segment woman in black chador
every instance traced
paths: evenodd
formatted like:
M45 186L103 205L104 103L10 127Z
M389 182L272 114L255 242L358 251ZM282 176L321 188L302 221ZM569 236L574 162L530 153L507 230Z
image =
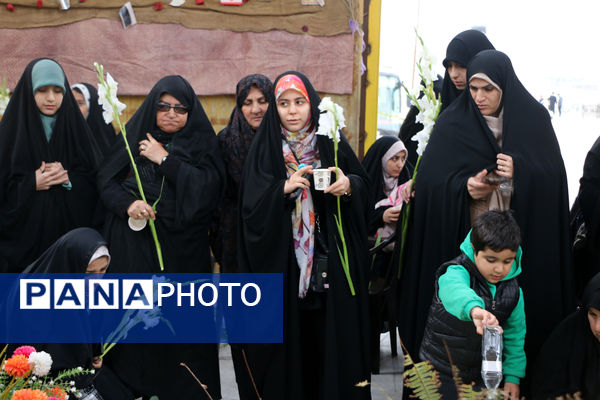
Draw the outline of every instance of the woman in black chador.
M23 271L24 274L65 274L102 273L106 272L110 261L110 256L106 242L96 230L89 228L77 228L63 235L36 260ZM83 343L39 343L34 345L37 351L46 351L52 358L52 369L50 374L55 377L60 371L80 367L87 369L96 369L96 373L91 375L86 373L74 377L75 385L84 400L99 399L132 399L131 395L107 367L102 367L102 361L99 357L101 353L101 344ZM83 340L90 337L92 327L87 319L73 320L69 327L53 325L43 327L47 331L67 329L73 334ZM15 288L13 303L18 303L18 289ZM8 350L9 355L19 345L11 344ZM103 397L97 397L100 391ZM10 314L6 318L10 322ZM10 323L5 325L10 328Z
M543 400L561 398L560 396L579 394L581 399L600 399L600 274L596 274L590 281L584 291L581 306L558 325L540 351L540 355L533 376L533 398Z
M95 87L87 83L76 83L71 88L74 96L81 112L86 120L103 155L107 155L112 145L117 139L114 128L111 123L106 123L103 117L103 111L98 102L98 93Z
M466 78L466 69L469 62L477 53L483 50L494 49L493 45L483 33L477 30L466 30L455 36L447 46L446 57L443 61L443 65L445 69L445 74L441 83L439 79L434 82L434 89L436 94L439 93L442 103L441 111L443 111L464 91L467 85ZM419 112L416 106L412 106L409 111L400 129L399 137L405 144L408 150L408 160L412 165L416 165L417 155L417 142L412 140L416 133L423 129L423 125L416 121L416 117Z
M78 109L63 70L56 61L48 59L36 59L29 63L16 87L0 123L0 272L20 272L63 234L77 227L90 226L98 198L95 186L95 174L101 155L90 130Z
M154 220L163 255L165 272L210 273L211 269L208 241L208 227L212 213L221 198L224 180L224 171L213 129L190 84L180 76L167 76L158 81L126 126L129 145L133 152L148 204L141 200L124 143L117 140L99 173L99 186L104 204L108 211L105 227L105 236L110 244L113 257L111 272L159 272L159 265L154 243L148 225L138 232L131 229L129 223L150 218ZM157 395L161 398L204 398L203 392L196 382L178 363L185 361L207 387L213 397L220 398L217 344L149 344L127 345L121 344L108 354L107 360L118 375L140 395ZM155 213L150 205L160 198Z
M339 179L324 191L314 190L311 177L314 168L325 168L334 166L333 142L329 137L315 134L318 128L320 99L308 79L298 72L286 72L275 80L275 103L270 106L252 145L245 164L241 185L239 260L241 272L274 272L283 274L283 307L284 313L283 344L246 345L246 355L262 399L370 399L370 389L354 387L356 383L369 379L369 334L367 276L368 261L366 220L368 193L368 178L345 138L339 142ZM349 255L349 267L356 294L352 295L338 255L337 245L340 241L334 220L337 211L336 200L341 197L342 222ZM317 285L312 274L317 264L315 255L328 252L327 265L328 288Z
M583 175L580 181L580 187L577 202L585 224L586 235L585 239L580 246L575 246L574 251L578 291L578 294L591 278L600 271L600 138L598 138L588 153L584 164Z
M401 212L405 203L404 198L409 199L407 182L411 179L412 165L406 162L407 156L407 151L402 141L396 137L384 136L379 139L371 146L363 159L362 163L371 181L369 197L369 208L368 231L371 243L379 245L382 241L391 240L390 244L385 246L373 255L369 271L369 281L371 329L371 341L372 373L379 373L380 336L384 321L388 321L388 326L392 336L396 336L395 296L396 269L391 262L395 242L392 236L401 231Z
M469 89L459 96L438 119L423 157L415 185L414 213L400 285L399 320L401 336L411 353L415 355L421 340L434 285L434 273L442 263L455 257L460 242L467 233L475 216L488 209L513 209L522 233L523 261L524 268L520 283L526 296L527 334L526 349L528 361L532 361L548 333L571 309L574 300L568 229L568 200L566 174L558 143L547 111L527 91L517 78L509 59L504 53L487 49L474 57L468 67ZM499 185L501 179L508 180Z
M226 170L226 182L224 198L218 208L216 224L210 232L216 236L211 238L211 244L213 252L221 268L220 272L237 272L236 236L237 232L237 208L239 188L243 168L250 146L261 123L273 95L272 83L266 76L259 74L252 74L241 79L236 86L236 105L233 110L228 124L217 136L221 153Z
M232 111L228 125L217 135L219 146L226 170L226 176L225 195L214 216L210 234L211 246L214 255L220 266L220 272L229 273L237 272L237 232L239 187L244 163L252 142L265 114L273 95L272 82L266 76L259 74L251 74L241 79L236 85L236 105ZM241 400L250 399L254 400L256 396L247 370L239 344L230 344L238 391Z

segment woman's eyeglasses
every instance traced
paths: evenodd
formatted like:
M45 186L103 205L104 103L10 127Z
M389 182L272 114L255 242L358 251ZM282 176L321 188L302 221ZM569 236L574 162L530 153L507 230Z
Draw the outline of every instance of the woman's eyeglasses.
M169 112L171 108L173 109L175 113L180 114L187 114L189 110L184 106L180 105L172 105L168 103L164 102L159 102L156 107L157 111L164 112Z

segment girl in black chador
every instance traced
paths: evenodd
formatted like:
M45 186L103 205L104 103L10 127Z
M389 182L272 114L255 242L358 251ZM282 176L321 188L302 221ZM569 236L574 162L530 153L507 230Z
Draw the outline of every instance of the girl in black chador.
M283 274L284 323L282 344L246 345L246 354L262 399L370 399L370 389L355 387L356 383L369 379L369 338L367 272L368 265L366 220L368 192L368 178L345 138L339 142L339 178L324 191L314 189L310 178L313 168L334 168L333 142L329 137L317 134L320 113L318 107L320 99L308 79L298 72L286 72L275 80L275 103L270 105L248 155L241 183L239 263L241 272L275 272ZM342 222L349 255L349 268L356 295L352 295L336 247L341 244L334 220L337 198L341 198ZM318 259L323 260L324 254L328 254L326 263L328 288L310 281Z
M20 272L63 234L76 227L91 226L98 197L95 186L95 174L101 155L90 130L78 109L63 70L56 61L49 59L36 59L28 64L16 87L0 123L0 272Z

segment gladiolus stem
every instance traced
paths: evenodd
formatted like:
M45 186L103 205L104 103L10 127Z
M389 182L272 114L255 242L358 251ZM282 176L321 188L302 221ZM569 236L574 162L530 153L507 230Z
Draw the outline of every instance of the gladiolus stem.
M103 66L96 64L96 67L100 84L107 90L107 96L106 98L112 107L114 118L120 130L123 139L125 143L126 150L128 154L137 184L138 190L143 201L147 203L147 202L138 171L128 142L126 136L126 129L119 117L119 112L116 104L111 100L110 89L104 79ZM155 245L160 269L162 271L164 270L164 266L161 248L158 238L155 225L153 219L147 219Z

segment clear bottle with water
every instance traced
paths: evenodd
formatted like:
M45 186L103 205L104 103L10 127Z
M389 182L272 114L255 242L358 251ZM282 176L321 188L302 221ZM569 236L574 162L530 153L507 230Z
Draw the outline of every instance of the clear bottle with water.
M487 389L493 390L497 389L503 377L502 368L503 340L500 326L489 326L485 325L483 330L482 347L482 363L481 370L483 381Z

